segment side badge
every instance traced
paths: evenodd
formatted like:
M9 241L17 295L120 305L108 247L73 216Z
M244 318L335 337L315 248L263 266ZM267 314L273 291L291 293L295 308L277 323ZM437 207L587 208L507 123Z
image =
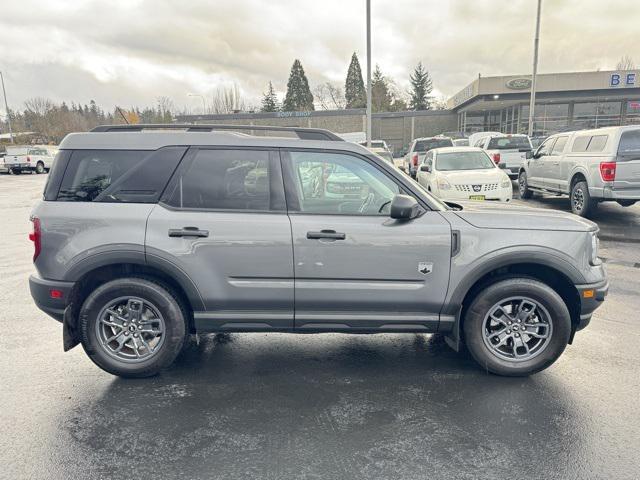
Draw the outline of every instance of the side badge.
M430 274L432 272L433 268L433 263L429 262L419 262L418 267L418 271L424 275Z

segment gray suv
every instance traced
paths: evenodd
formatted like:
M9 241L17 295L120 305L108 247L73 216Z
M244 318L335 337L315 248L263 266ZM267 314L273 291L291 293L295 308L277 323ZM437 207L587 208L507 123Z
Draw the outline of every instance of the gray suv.
M540 145L530 160L525 161L519 172L519 192L522 199L530 199L534 192L569 194L572 212L581 216L588 217L602 201L615 201L627 208L640 199L640 126L622 126L563 133L551 136Z
M407 176L363 147L343 141L331 132L313 129L190 125L153 126L101 126L91 132L67 135L62 144L41 200L32 212L35 274L30 279L31 294L39 308L63 324L63 342L65 351L81 343L88 356L101 368L118 376L135 377L151 376L172 363L192 334L204 332L375 333L440 333L456 351L465 345L482 368L499 375L528 375L552 365L578 331L586 326L607 293L608 282L597 252L597 225L570 214L524 208L502 208L490 205L449 206L438 201Z

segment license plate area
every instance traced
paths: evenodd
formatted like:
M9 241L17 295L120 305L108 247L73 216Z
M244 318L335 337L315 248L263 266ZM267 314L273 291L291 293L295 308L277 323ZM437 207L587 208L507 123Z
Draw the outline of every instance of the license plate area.
M469 198L471 200L485 200L485 196L483 195L470 195Z

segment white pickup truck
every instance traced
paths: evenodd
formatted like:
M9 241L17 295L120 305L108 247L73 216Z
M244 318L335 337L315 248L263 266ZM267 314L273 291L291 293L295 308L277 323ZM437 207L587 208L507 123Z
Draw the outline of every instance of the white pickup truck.
M533 149L529 137L523 134L496 134L482 138L476 145L485 150L491 159L508 174L511 179L517 179L520 170L527 158L531 158Z
M57 152L57 146L39 145L34 145L30 146L10 146L6 147L6 154L3 159L4 163L4 169L13 174L18 174L25 171L32 172L39 174L49 171L53 164L54 159Z

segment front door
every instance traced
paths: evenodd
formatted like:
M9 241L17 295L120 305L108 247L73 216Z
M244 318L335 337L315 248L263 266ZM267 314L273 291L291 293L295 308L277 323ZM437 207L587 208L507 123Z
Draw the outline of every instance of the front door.
M395 194L404 193L394 178L364 157L343 153L312 151L283 151L283 162L287 192L287 201L292 228L295 278L295 329L313 331L332 330L355 331L421 329L432 331L437 328L439 314L448 286L451 245L450 226L437 211L428 211L412 221L397 221L389 217L389 205Z
M290 222L285 210L283 186L278 152L252 149L204 149L191 149L174 176L160 204L154 208L147 222L146 252L149 263L170 262L190 278L198 290L205 307L195 313L196 326L201 330L254 330L291 329L293 325L293 264Z
M528 175L527 179L529 186L541 188L546 188L547 184L547 178L553 159L550 158L556 139L557 138L553 137L544 141L540 146L536 152L535 158L529 159L528 170Z

